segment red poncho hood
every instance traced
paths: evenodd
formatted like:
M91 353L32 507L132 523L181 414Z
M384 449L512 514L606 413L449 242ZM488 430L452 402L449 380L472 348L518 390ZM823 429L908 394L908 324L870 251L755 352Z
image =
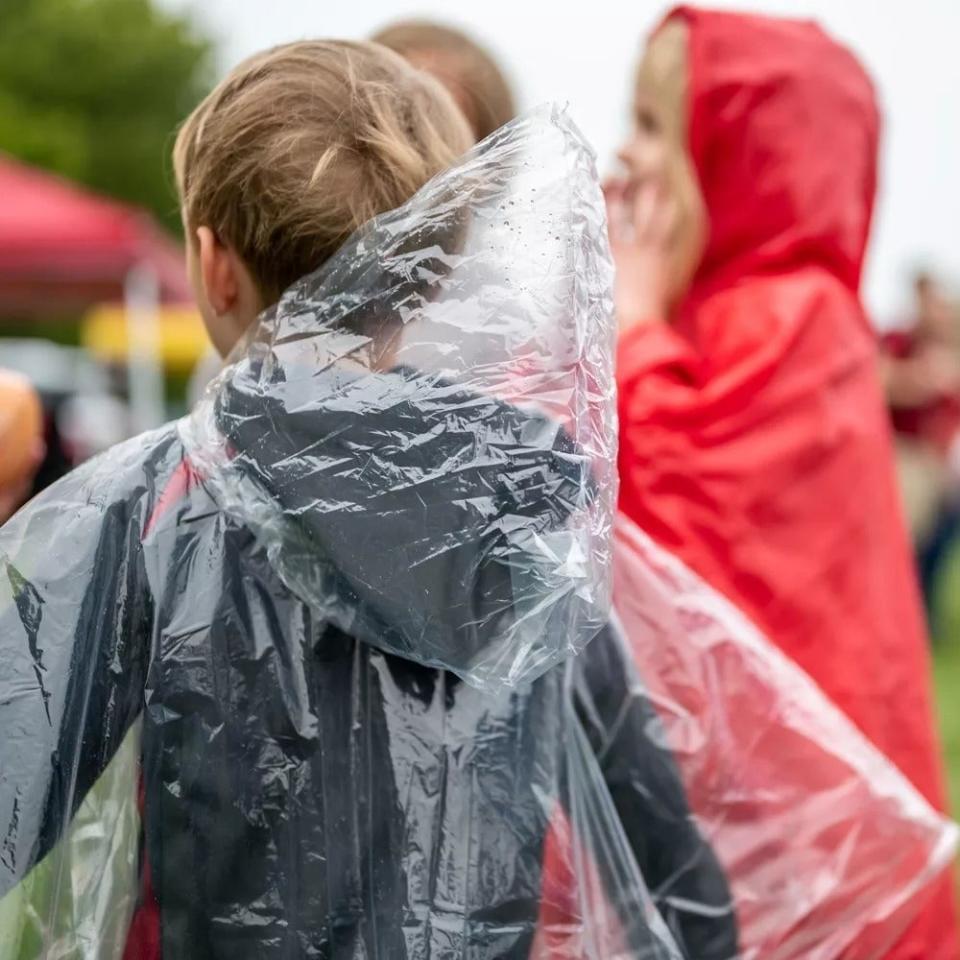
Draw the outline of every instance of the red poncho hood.
M822 265L853 291L859 287L876 187L879 116L873 84L855 57L814 23L702 10L682 5L666 19L680 18L689 26L689 145L710 218L709 243L693 287L714 286L746 274L775 272L810 263Z

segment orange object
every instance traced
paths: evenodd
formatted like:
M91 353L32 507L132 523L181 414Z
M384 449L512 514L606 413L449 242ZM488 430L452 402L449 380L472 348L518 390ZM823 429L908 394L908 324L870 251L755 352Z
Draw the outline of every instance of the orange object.
M0 370L0 490L24 482L34 465L35 452L43 437L43 412L38 394L26 378L10 371Z

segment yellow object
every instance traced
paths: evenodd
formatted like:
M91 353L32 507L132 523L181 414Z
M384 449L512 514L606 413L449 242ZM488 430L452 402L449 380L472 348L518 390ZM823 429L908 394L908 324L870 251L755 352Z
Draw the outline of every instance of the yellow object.
M200 315L195 308L184 306L162 306L158 308L159 350L161 362L168 373L188 374L211 346ZM128 355L129 343L125 309L121 304L101 304L88 311L83 320L81 330L81 341L84 347L100 359L109 363L125 363Z

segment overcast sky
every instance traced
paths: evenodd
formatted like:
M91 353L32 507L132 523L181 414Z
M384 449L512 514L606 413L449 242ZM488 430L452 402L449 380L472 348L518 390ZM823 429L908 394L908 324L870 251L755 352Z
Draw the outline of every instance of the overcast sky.
M914 263L927 262L960 281L960 0L754 0L748 7L760 11L814 17L850 45L862 57L878 83L886 117L881 194L868 275L867 298L879 321L888 322L904 302L904 285ZM426 0L408 5L392 0L160 0L166 7L188 11L219 40L224 68L262 47L301 37L362 37L389 20L408 15L430 16L471 30L490 47L510 73L523 107L551 99L569 103L571 113L596 148L602 169L607 168L625 127L630 73L643 35L667 8L659 4L617 0L541 3L530 0Z

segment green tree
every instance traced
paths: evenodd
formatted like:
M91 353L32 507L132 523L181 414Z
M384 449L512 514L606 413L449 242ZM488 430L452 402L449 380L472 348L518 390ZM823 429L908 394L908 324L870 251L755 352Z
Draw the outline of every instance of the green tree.
M101 192L149 208L171 227L178 224L176 204L171 187L169 152L176 125L205 93L212 75L213 47L187 19L158 9L150 0L0 0L0 150L82 182Z

